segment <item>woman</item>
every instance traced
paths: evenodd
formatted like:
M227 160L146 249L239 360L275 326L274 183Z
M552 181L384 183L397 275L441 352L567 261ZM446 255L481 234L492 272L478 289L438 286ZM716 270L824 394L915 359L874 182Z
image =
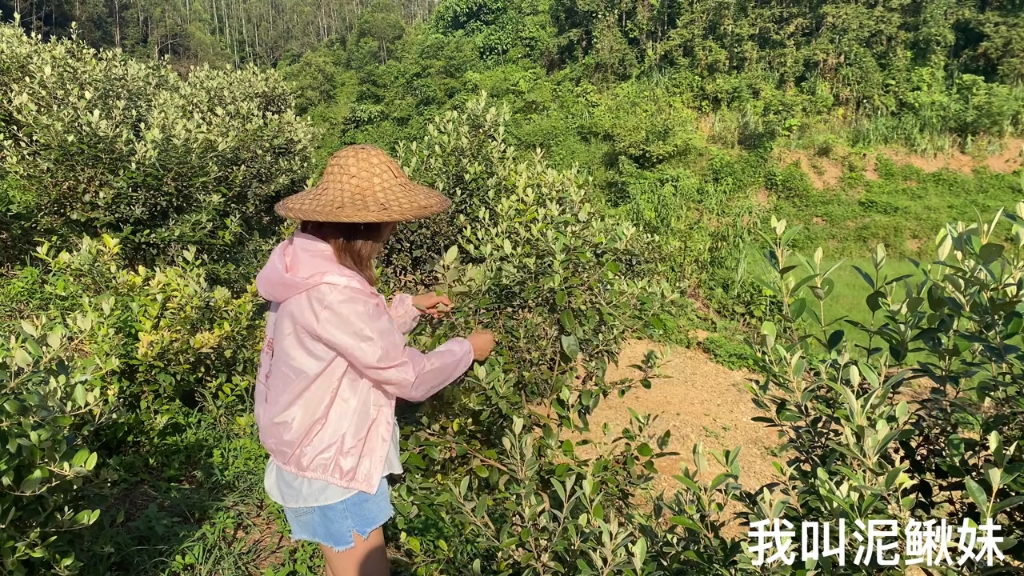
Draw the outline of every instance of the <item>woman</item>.
M427 217L449 208L449 199L408 179L397 164L377 147L351 145L332 156L319 185L280 201L274 209L279 215L302 222L299 231L276 247L255 281L260 295L271 303L255 393L255 414L261 442L270 455L264 478L269 497L283 506L294 539L318 542L325 555L328 576L388 574L389 570L381 526L393 515L386 475L402 473L394 408L396 397L421 402L462 375L474 361L485 360L494 346L493 334L486 331L451 339L428 354L407 347L405 335L414 328L422 312L437 316L451 303L445 295L397 295L389 304L377 291L374 261L398 222Z

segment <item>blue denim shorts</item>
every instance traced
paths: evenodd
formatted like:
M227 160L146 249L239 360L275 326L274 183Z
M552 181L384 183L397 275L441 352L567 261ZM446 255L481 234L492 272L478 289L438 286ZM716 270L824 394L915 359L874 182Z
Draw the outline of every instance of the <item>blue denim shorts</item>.
M393 512L387 479L383 478L374 494L358 492L337 503L311 507L283 508L289 523L293 540L308 540L327 546L335 551L342 552L355 546L354 532L364 539L393 516Z

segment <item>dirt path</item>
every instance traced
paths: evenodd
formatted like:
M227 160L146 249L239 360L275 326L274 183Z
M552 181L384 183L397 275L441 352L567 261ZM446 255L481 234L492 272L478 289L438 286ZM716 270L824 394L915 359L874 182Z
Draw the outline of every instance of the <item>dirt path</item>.
M701 440L709 451L743 447L739 457L742 484L747 488L756 488L778 479L771 461L778 459L773 453L780 443L775 431L751 420L762 413L751 403L751 395L745 388L749 374L730 370L715 363L702 352L681 348L666 348L643 341L629 342L623 349L618 367L609 367L608 377L612 380L633 376L637 373L627 366L639 363L649 349L656 349L662 358L658 370L659 376L649 391L637 386L622 398L612 396L602 401L591 420L592 428L599 430L602 423L609 422L611 433L616 434L629 423L629 407L638 412L660 415L652 426L658 431L671 430L670 451L679 452L679 456L662 458L658 467L660 474L655 485L668 491L675 490L678 484L672 476L678 474L683 464L693 469L692 446ZM721 470L708 452L708 460L716 474Z
M864 155L860 159L864 164L864 176L870 180L878 180L878 158L883 155L898 165L912 165L928 173L944 169L970 175L977 167L984 166L995 173L1011 174L1024 164L1024 139L1012 138L1003 142L1000 151L990 154L979 154L969 155L955 149L942 154L930 155L915 154L898 148L883 148ZM813 186L819 189L831 188L838 185L843 175L843 169L841 161L848 152L841 152L839 158L814 157L804 150L785 150L778 153L778 161L782 167L795 163L807 174Z

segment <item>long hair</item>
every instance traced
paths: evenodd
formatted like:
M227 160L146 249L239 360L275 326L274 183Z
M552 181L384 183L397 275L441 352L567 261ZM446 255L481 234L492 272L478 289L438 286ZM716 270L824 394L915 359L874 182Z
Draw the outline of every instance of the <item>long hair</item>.
M374 260L382 252L384 243L397 227L396 223L347 223L304 221L300 223L300 231L318 238L330 244L338 262L361 275L372 286L376 286L377 279L374 267Z

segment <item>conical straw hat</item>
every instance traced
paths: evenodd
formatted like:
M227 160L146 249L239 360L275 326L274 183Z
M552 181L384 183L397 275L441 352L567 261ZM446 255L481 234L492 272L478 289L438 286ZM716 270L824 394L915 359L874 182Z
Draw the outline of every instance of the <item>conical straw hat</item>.
M450 200L432 189L415 183L406 176L399 165L379 148L367 145L351 145L337 152L330 158L321 180L316 186L285 198L276 204L275 211L284 218L305 221L340 222L399 222L419 219L439 213L450 207Z

